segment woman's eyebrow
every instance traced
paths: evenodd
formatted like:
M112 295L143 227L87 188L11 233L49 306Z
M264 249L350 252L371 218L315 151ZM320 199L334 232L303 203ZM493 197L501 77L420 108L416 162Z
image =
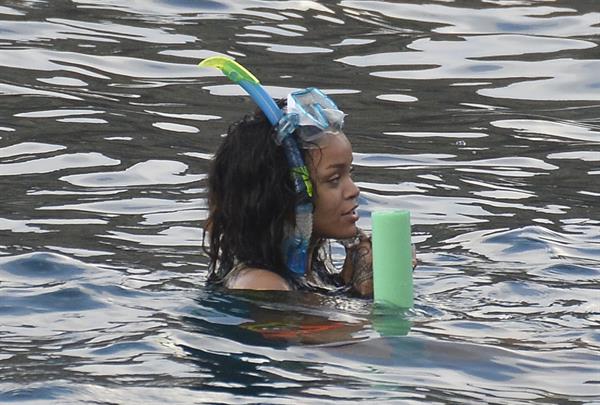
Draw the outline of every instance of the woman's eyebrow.
M342 169L346 167L351 166L351 164L348 164L344 162L340 162L342 163L333 163L326 167L327 170L335 168L336 169Z

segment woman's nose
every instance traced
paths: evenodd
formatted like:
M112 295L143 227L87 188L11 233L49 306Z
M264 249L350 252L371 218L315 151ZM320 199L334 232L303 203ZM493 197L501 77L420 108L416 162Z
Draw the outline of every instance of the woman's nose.
M356 185L352 179L350 177L346 197L348 199L353 199L357 198L360 192L360 189Z

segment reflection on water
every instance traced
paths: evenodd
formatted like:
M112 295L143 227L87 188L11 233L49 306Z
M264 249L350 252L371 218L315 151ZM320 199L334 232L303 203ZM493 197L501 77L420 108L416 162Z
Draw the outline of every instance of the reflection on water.
M310 1L203 1L149 0L121 1L11 2L0 7L0 187L0 402L108 403L257 403L381 401L408 403L596 403L600 397L598 280L600 276L600 226L597 200L600 195L599 48L600 14L595 1L473 1L449 2L345 1L324 4ZM347 130L355 151L356 179L361 188L359 225L370 230L370 213L380 209L410 209L421 264L415 274L415 309L407 314L381 312L366 300L305 294L226 294L204 288L207 262L201 247L206 216L205 183L208 164L228 124L255 107L242 90L213 71L195 66L200 59L221 54L237 58L252 69L276 98L293 89L310 85L324 88L348 114Z

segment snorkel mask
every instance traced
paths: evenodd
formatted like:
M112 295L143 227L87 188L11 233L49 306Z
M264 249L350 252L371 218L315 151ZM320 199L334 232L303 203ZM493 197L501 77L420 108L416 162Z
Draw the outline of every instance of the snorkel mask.
M303 90L299 90L291 93L287 96L286 119L298 120L295 123L297 137L301 142L303 147L310 147L311 144L319 143L318 141L322 138L324 133L341 131L345 115L332 100L317 88L312 87ZM278 130L278 143L281 143L279 137L282 134Z
M295 210L296 225L283 242L282 246L288 268L295 274L300 276L305 274L308 261L308 246L312 232L313 188L300 148L318 144L325 133L342 131L344 114L329 97L316 88L309 88L293 92L287 98L287 107L283 112L261 85L257 78L240 64L229 58L217 56L203 60L198 66L203 67L212 67L220 69L228 78L243 88L261 109L276 130L276 142L282 146L287 159L297 196L297 201Z

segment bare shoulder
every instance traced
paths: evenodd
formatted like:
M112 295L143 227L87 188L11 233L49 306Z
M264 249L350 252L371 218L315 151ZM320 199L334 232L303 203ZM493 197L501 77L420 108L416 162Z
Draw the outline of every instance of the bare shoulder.
M248 267L239 272L239 274L229 283L228 288L233 289L264 290L291 291L291 288L288 282L281 276L271 271L258 268Z

